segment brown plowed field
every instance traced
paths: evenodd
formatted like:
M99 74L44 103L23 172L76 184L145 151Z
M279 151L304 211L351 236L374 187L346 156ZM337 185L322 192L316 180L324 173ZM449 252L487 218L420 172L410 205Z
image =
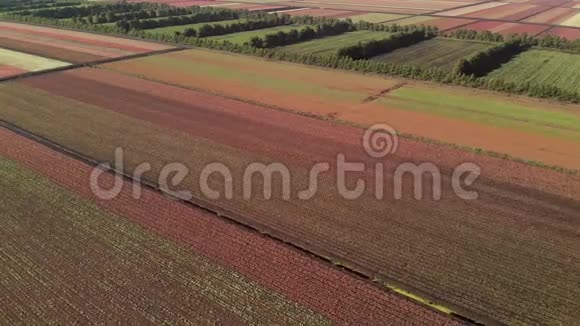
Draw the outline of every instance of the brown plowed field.
M110 161L117 146L125 148L125 171L131 171L138 163L151 162L153 170L144 176L154 183L163 165L169 162L183 162L191 170L181 189L191 190L196 199L228 211L241 221L371 275L381 277L450 306L479 320L481 315L504 323L571 323L578 318L580 289L569 285L580 282L579 203L580 178L552 171L402 139L397 153L386 160L386 198L380 201L373 198L371 185L360 199L350 201L338 196L335 175L323 173L319 178L317 194L309 200L299 200L294 191L306 189L309 163L336 160L336 153L344 153L349 161L359 160L368 164L374 161L364 157L359 144L361 130L309 118L130 78L111 78L109 83L100 73L85 70L36 77L0 85L0 100L9 104L0 111L1 118L102 161ZM243 170L250 162L280 161L291 168L293 188L292 200L283 200L277 190L269 201L257 195L247 202L241 195ZM402 200L392 199L393 168L401 162L435 162L443 172L443 200L415 200L410 197L409 179L402 180L406 190ZM231 169L235 194L233 199L211 200L203 196L196 181L205 164L220 161ZM449 170L457 163L471 160L481 165L484 174L472 188L479 192L479 200L462 201L449 192ZM213 189L223 189L223 178L211 176L209 181ZM259 189L263 182L256 180L254 189ZM118 83L120 90L115 90L111 83ZM108 95L96 98L93 93Z
M153 232L190 248L195 256L203 256L237 273L256 283L320 314L337 324L393 325L416 324L449 325L458 324L438 313L381 290L370 284L325 265L289 247L228 222L212 214L176 202L145 189L140 200L131 196L131 184L126 182L119 197L112 200L100 200L91 191L88 181L93 168L4 129L0 129L0 133L5 145L0 150L0 157L16 161L65 188L95 203L101 208L136 223ZM101 184L113 185L113 177L105 174Z

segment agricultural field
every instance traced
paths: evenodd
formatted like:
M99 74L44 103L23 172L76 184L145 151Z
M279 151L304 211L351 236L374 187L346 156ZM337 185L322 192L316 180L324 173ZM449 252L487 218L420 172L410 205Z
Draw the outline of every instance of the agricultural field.
M276 27L249 31L230 34L208 37L207 39L219 41L228 41L233 43L240 44L248 43L254 37L262 37L268 34L276 33L281 31L283 32L287 32L294 29L300 30L306 26L294 25L285 25Z
M580 54L572 54L549 50L538 50L532 49L521 54L488 75L488 78L502 79L508 81L520 83L526 83L526 82L550 85L557 85L569 91L580 93Z
M540 34L540 36L547 35L557 36L570 40L576 40L580 39L580 29L567 28L563 27L553 27L543 32L545 33Z
M350 32L339 35L327 37L281 47L277 48L280 50L288 53L299 54L328 55L335 53L341 48L357 44L356 43L387 38L391 34L384 32L362 31L353 31L355 32Z
M531 36L536 36L548 30L551 27L547 25L539 25L529 24L515 23L500 21L479 21L462 27L460 28L469 30L480 31L489 31L495 33L499 33L505 36L512 34L527 34Z
M372 23L381 23L390 21L410 17L407 15L396 14L376 13L368 13L364 14L357 14L353 16L347 17L354 22L364 21Z
M574 204L565 198L577 199L580 180L575 176L407 139L399 139L401 151L389 158L389 167L408 161L423 161L436 156L443 170L460 162L477 162L487 171L486 177L507 182L483 182L473 186L480 192L476 210L452 196L445 196L439 201L411 199L377 201L370 192L356 201L343 201L332 189L337 182L331 173L320 177L317 194L308 201L298 200L293 191L290 200L284 200L276 193L270 200L255 195L249 202L241 198L239 176L248 163L274 160L289 166L296 189L305 189L310 164L334 159L339 152L353 160L371 163L358 144L362 130L204 93L148 81L98 69L82 69L0 84L0 100L10 104L0 110L4 120L100 161L111 161L116 147L125 148L125 168L128 172L141 162L150 162L153 170L144 177L154 183L164 162L186 162L192 175L184 181L183 188L191 191L194 199L207 207L217 207L224 214L233 213L236 219L357 270L368 271L388 284L412 285L415 294L432 300L446 309L479 319L485 317L505 323L568 323L577 319L578 303L567 299L580 294L576 288L560 285L578 283L578 266L570 263L570 258L579 258ZM203 166L210 162L221 162L232 170L235 193L231 200L206 198L195 183ZM540 225L535 231L521 232L526 225L520 216L526 216ZM216 176L209 179L213 189L223 189L223 178ZM547 303L540 294L550 290L551 300ZM541 312L534 308L539 304L545 305ZM542 194L531 191L543 186ZM443 192L449 191L451 185L444 185ZM475 287L481 283L491 284L487 287ZM274 181L273 188L278 189L279 181ZM532 273L521 273L522 268Z
M71 65L69 63L45 58L0 48L0 78L13 76L28 72L47 70Z
M0 313L0 321L8 323L61 322L77 322L128 323L145 320L188 321L200 324L210 321L225 324L267 323L350 324L361 322L377 324L387 319L401 324L414 323L459 324L449 318L348 275L282 244L227 222L203 210L183 205L145 188L141 200L131 197L131 183L124 182L121 195L112 200L103 200L96 197L86 182L93 168L1 127L3 145L0 149L0 201L5 212L0 222L3 241L0 269L4 276L1 297L7 303ZM47 262L59 265L58 273L46 269ZM113 176L103 174L101 183L113 182ZM59 276L68 273L66 286ZM133 293L138 293L142 300L134 301ZM51 298L51 305L45 305L47 296ZM34 208L27 204L34 201Z
M244 22L248 19L232 19L230 20L207 22L183 25L172 26L150 29L146 30L147 32L157 34L162 34L173 35L177 32L182 32L185 30L190 28L196 30L203 26L208 24L211 25L229 25Z
M52 28L5 22L0 22L0 47L56 60L75 63L82 63L143 53L163 50L171 48L171 46L141 41L131 40L113 37Z
M464 14L460 17L474 18L497 19L501 19L511 21L517 21L525 18L545 11L551 7L529 4L517 4L507 4ZM441 15L445 15L445 13L441 13Z
M575 21L580 14L580 10L576 9L555 7L557 8L550 9L536 15L534 15L523 20L523 22L539 23L546 24L550 24L568 26L573 26L580 27L580 25L569 25Z
M387 22L387 24L395 24L403 26L408 25L419 25L432 26L436 27L441 31L446 31L455 28L459 28L471 23L475 22L477 20L464 18L444 17L420 16L414 16L408 18Z
M277 3L290 5L291 4L308 7L312 7L339 10L348 10L372 12L379 12L407 14L421 14L444 10L466 5L470 3L477 3L477 1L432 1L410 0L363 0L359 1L345 0L302 0L298 2L292 1L282 1Z
M437 38L430 40L421 42L412 46L399 49L372 59L387 63L406 64L411 64L423 67L434 67L451 72L457 61L489 47L493 44L483 42L458 40L441 38Z
M318 17L337 18L341 18L348 17L356 13L356 12L345 10L321 9L314 9L304 8L296 10L292 9L285 11L280 11L279 13L288 15L293 16L305 16Z
M580 274L580 59L580 44L556 39L521 39L488 56L471 56L500 42L500 36L486 33L452 32L460 29L579 38L575 4L568 0L359 0L255 0L231 1L158 0L170 6L135 3L47 12L43 16L3 16L28 23L0 23L0 204L5 214L0 214L0 304L0 324L78 324L369 325L575 325L580 316ZM216 20L212 22L148 29L130 19L113 29L116 11L136 9L140 18L194 13L169 7L207 6L195 21ZM250 19L279 26L200 39L176 33L208 24L225 25ZM252 38L319 23L318 32L277 40L280 45L302 38L313 40L269 49L247 44ZM341 48L360 43L360 57L383 52L369 61L330 56ZM393 33L409 33L403 44L382 42L379 48L364 42L388 38ZM99 162L109 162L126 177L118 179L112 171L95 174ZM341 173L341 158L363 166L362 171ZM376 124L386 124L396 132L367 133ZM111 198L96 192L95 185L120 191ZM452 70L458 61L471 57L460 74ZM166 173L177 162L185 178ZM249 11L288 13L283 19ZM477 69L491 73L477 78L468 74ZM436 26L442 33L436 37L433 30L410 25ZM268 177L268 163L282 168ZM388 157L372 155L390 146ZM385 25L350 24L351 19ZM355 32L315 39L347 29ZM513 58L500 66L497 61L512 54ZM303 15L336 19L302 19ZM247 11L224 12L211 7ZM320 163L329 165L315 176ZM48 23L71 30L40 26ZM218 163L221 171L207 172Z
M452 119L448 116L418 114L396 106L386 106L378 102L367 102L368 98L401 84L401 81L335 71L327 71L295 64L283 64L231 54L222 54L201 50L190 50L104 65L109 69L158 81L260 103L268 106L343 120L368 126L379 120L392 121L400 131L445 142L510 154L516 157L574 169L580 165L580 159L576 156L577 144L567 139L554 139L544 134L538 134L522 131L514 119L506 118L506 122L512 120L516 124L499 128L493 122L477 121L472 123L461 119ZM452 106L458 111L469 111L473 104L468 100L490 102L490 97L500 105L509 106L513 99L495 94L475 93L465 91L466 95L454 97L460 104ZM541 111L549 110L551 104L521 102L520 106L529 106ZM457 91L443 87L435 90L450 99ZM546 152L544 148L558 148L557 152ZM436 105L436 101L427 105ZM564 108L564 113L571 110Z

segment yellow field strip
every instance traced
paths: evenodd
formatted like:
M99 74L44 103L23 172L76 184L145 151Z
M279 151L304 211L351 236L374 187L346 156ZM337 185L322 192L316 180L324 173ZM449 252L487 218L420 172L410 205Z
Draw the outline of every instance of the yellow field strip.
M565 26L576 27L580 27L580 13L577 14L559 24L560 25Z
M70 65L70 63L60 61L14 51L0 48L0 64L10 65L24 70L31 71L38 71L62 67Z

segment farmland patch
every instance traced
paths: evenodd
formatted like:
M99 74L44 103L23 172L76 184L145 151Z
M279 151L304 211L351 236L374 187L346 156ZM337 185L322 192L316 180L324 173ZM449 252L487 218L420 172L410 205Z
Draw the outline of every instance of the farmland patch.
M383 39L389 36L391 34L384 32L362 31L356 31L334 36L326 37L321 39L317 39L282 47L276 48L282 51L289 53L298 54L329 55L334 54L341 48L354 45L360 42Z
M528 82L532 83L550 85L557 85L566 90L574 92L580 92L580 55L548 50L530 50L520 54L500 68L490 73L487 78L495 78L517 83L524 83Z
M432 67L436 67L447 71L451 71L458 60L485 49L491 46L490 43L471 41L467 41L439 38L421 42L412 46L398 49L392 52L373 58L373 60L389 63L418 65L427 68Z
M236 19L221 21L211 22L207 22L191 24L165 27L145 30L149 33L174 35L176 31L177 32L182 32L186 29L190 28L196 30L205 25L229 25L244 22L248 20L244 18L242 19Z
M37 56L9 50L0 48L0 65L9 65L23 70L24 71L38 71L45 70L62 67L70 65L69 63L45 58Z
M208 39L219 41L227 41L238 44L243 44L248 42L254 37L262 37L268 34L276 33L281 31L286 32L295 29L299 30L305 26L298 25L285 25L276 27L249 31L216 36L208 37Z
M366 13L362 14L358 14L347 17L354 22L364 21L372 23L381 23L390 21L405 18L410 16L406 15L396 14L378 13Z

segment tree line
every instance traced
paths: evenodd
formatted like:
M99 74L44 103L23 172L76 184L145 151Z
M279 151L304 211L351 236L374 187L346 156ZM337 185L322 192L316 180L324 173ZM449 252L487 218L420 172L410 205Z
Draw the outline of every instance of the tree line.
M173 34L151 33L146 30L122 30L115 26L91 25L76 23L69 21L50 18L14 15L8 15L4 18L18 21L57 26L82 30L88 30L106 33L126 34L134 37L158 41L215 49L285 61L314 65L330 68L352 70L362 72L382 74L412 79L434 81L470 87L481 88L515 94L544 98L553 98L576 103L580 103L580 94L562 89L554 85L530 82L520 83L508 82L503 80L488 78L478 78L475 74L481 74L485 70L489 70L493 61L514 53L515 45L509 45L512 40L518 40L521 47L554 45L569 48L572 42L549 36L543 39L534 38L529 36L511 36L506 39L500 38L508 44L475 58L470 56L471 67L459 68L449 72L433 67L423 67L412 65L387 63L374 60L356 60L347 56L330 55L322 56L313 55L289 54L274 48L262 48L253 46L249 44L236 44L226 41L217 41L201 37L197 30L194 35L183 33ZM373 24L353 24L355 28L369 28L395 32L420 30L437 31L433 27L388 25L375 28ZM450 37L480 40L484 41L499 40L499 36L488 33L471 32L467 33L460 33L454 32L444 36ZM307 21L328 22L333 19L312 18ZM477 62L484 63L488 67L478 71ZM295 18L287 19L286 23L297 23Z
M570 40L554 35L547 35L540 37L535 37L525 33L523 34L513 34L505 36L501 34L488 31L477 31L462 29L446 33L442 36L450 38L469 40L475 40L493 42L502 42L517 39L524 44L533 47L540 47L557 49L572 52L580 53L580 39L576 40Z
M145 26L152 25L152 22L161 21L163 26L151 27L152 28L171 26L167 24L173 24L177 25L186 21L187 20L182 19L188 16L201 14L222 13L226 12L230 13L230 16L237 18L240 14L236 11L222 8L202 7L196 7L198 6L185 8L171 7L156 9L142 9L134 11L118 13L113 13L109 12L105 13L101 13L95 16L82 17L78 17L77 21L81 23L95 24L99 24L126 21L127 23L131 21L139 21L132 24L139 26L138 24ZM167 17L164 19L158 19L158 18Z
M44 2L33 4L22 5L18 4L13 5L7 4L0 5L0 12L11 12L18 11L33 10L47 8L52 8L61 7L81 5L81 2L75 1L68 1L66 2Z
M258 20L251 20L228 24L221 23L207 24L202 25L198 29L188 28L181 32L176 32L177 35L182 35L185 37L195 37L199 38L223 35L242 32L274 27L289 24L289 20L281 16L273 16L266 19Z
M529 48L529 44L526 43L519 39L514 39L509 41L493 46L478 52L468 57L459 60L453 69L455 74L472 75L479 77L483 76L492 71L500 67L502 64L507 62L517 55Z
M136 30L141 30L158 28L172 26L177 26L200 23L235 19L239 19L239 14L231 10L219 9L215 9L211 8L211 10L207 10L186 16L174 16L158 19L135 19L128 21L124 19L116 22L116 26L125 31Z
M161 5L152 3L128 3L120 2L120 3L83 6L74 7L74 6L41 9L37 10L25 10L13 13L14 15L38 17L53 19L61 19L77 17L92 16L102 14L124 12L138 10L144 8L157 8Z
M418 29L411 32L400 32L392 34L383 39L377 40L372 40L365 42L360 42L357 44L339 49L338 54L339 57L348 57L356 60L367 59L396 50L396 49L409 46L437 36L431 31L427 31L423 29Z
M313 28L309 26L299 29L292 29L289 31L280 31L276 33L267 34L262 37L256 36L251 39L249 43L252 46L258 48L271 48L303 42L314 39L337 35L352 31L353 31L353 26L347 22L341 21L332 21L330 22L320 23Z

